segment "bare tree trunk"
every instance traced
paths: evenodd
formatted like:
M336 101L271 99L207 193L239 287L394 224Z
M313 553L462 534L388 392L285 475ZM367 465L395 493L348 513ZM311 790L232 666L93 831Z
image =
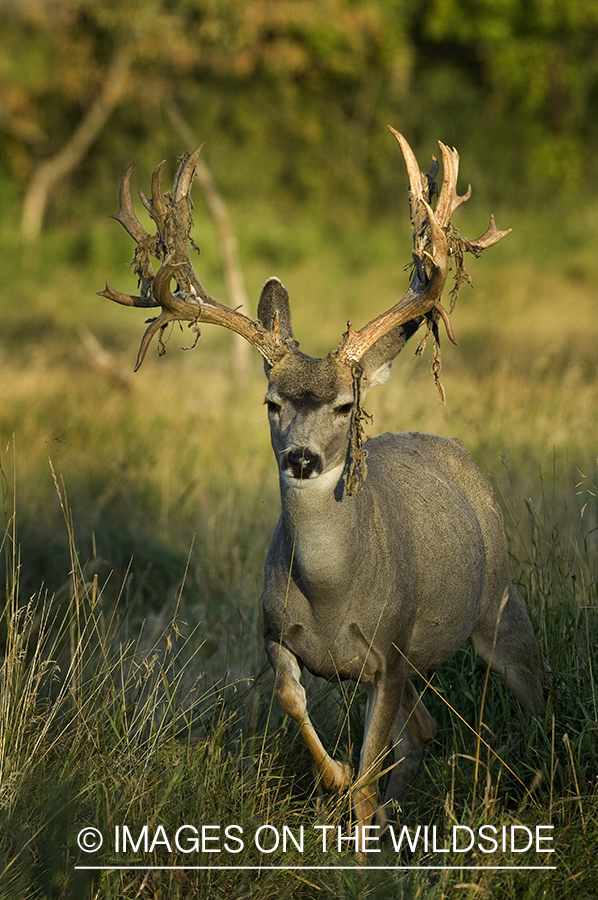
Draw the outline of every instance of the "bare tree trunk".
M205 162L199 157L195 175L204 193L209 210L215 222L218 234L225 280L229 298L229 305L235 309L243 307L246 314L248 314L248 300L242 270L238 258L237 243L226 206L216 187L211 171ZM171 100L166 107L168 116L173 126L187 146L190 152L197 146L198 142L190 127L184 118L175 102ZM240 335L233 334L234 350L233 362L236 374L240 375L246 370L250 346Z
M114 109L120 102L127 86L131 65L131 56L128 50L122 49L116 53L110 66L100 95L90 107L68 142L55 156L40 163L35 170L24 200L21 227L21 233L28 241L37 238L41 232L49 198L52 190L57 183L77 166L101 131Z
M123 390L128 391L132 391L132 383L128 374L124 372L111 353L106 350L87 326L83 326L79 331L79 335L82 343L87 353L86 357L92 367L98 372L110 380Z

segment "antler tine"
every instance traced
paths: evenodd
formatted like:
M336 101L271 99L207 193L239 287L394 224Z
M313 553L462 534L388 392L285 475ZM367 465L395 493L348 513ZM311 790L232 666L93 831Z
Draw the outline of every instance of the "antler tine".
M469 185L465 195L459 196L456 191L460 157L456 149L451 149L439 141L443 159L443 180L441 192L436 206L435 213L438 221L442 227L446 227L451 220L453 214L460 205L471 197L471 185Z
M140 198L146 210L151 217L152 214L152 209L151 200L149 200L142 189L140 188L138 192Z
M183 162L175 179L174 196L174 201L177 202L184 196L188 196L190 193L198 160L203 144L202 144Z
M151 321L142 338L134 368L134 372L138 371L144 360L148 349L155 334L164 329L172 321L177 317L166 311L162 311L159 316ZM164 356L165 352L164 346L160 341L158 354Z
M422 177L419 165L415 156L410 146L402 134L389 125L389 129L395 137L401 148L408 174L411 196L416 199L423 199Z
M121 181L119 196L119 214L110 214L110 217L120 222L134 240L138 243L147 233L139 221L135 213L132 202L130 191L130 181L135 165L133 161L126 171Z
M470 243L473 247L479 250L482 250L497 243L512 232L512 229L501 231L496 227L494 218L491 214L489 227L483 235Z
M153 298L145 298L124 294L113 289L107 281L105 291L96 292L97 296L102 296L120 304L130 307L135 307L150 308L160 306Z
M170 322L175 320L196 322L201 314L201 305L195 297L178 295L173 294L170 289L170 282L176 271L176 266L169 256L163 263L155 277L153 285L154 305L162 306L162 311L158 317L151 321L142 338L134 371L138 370L143 362L149 346L154 335L165 328ZM159 347L160 356L166 351L160 342Z
M161 230L162 230L167 211L167 207L162 192L162 171L166 161L162 161L155 169L152 176L152 195L151 202L153 211L152 216Z
M149 200L142 189L139 190L139 195L145 208L158 227L160 232L163 228L167 211L167 206L164 200L162 189L162 172L166 161L164 159L154 170L152 177L152 195Z

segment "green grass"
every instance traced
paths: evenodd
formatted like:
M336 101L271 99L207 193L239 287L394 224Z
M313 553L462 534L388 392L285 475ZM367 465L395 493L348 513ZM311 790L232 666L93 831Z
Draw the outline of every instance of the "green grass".
M111 221L83 234L50 234L30 256L6 233L7 281L0 298L2 314L0 448L5 520L2 545L6 602L2 623L0 747L0 896L10 898L198 897L589 898L598 894L594 855L598 837L598 750L596 681L598 517L595 424L598 418L595 354L598 326L592 313L598 264L591 243L593 210L561 221L559 228L503 213L497 224L516 226L516 234L470 267L476 291L464 290L453 319L459 347L442 345L447 407L438 403L427 361L414 362L409 345L395 364L391 381L367 397L375 431L405 428L459 436L492 482L505 512L514 579L529 608L544 657L551 666L549 703L542 717L530 719L464 649L433 675L425 696L440 726L412 792L396 814L402 825L436 825L443 835L454 825L554 825L557 871L264 872L253 878L238 872L106 872L92 877L74 868L80 861L115 862L109 839L99 854L83 855L75 842L81 828L92 825L111 837L117 824L149 829L236 823L250 836L262 823L283 826L347 825L349 798L328 797L315 787L310 759L294 728L272 702L272 681L261 646L259 610L263 561L279 509L277 480L262 399L265 384L259 358L251 359L242 380L235 373L229 336L208 327L194 353L177 352L191 337L173 329L165 361L150 356L137 376L131 374L144 313L119 309L93 295L107 277L120 290L134 289L126 264L132 248ZM408 237L396 239L388 225L336 228L299 218L291 224L262 212L236 217L250 294L254 299L267 275L279 273L291 291L296 332L306 351L320 355L337 343L348 317L359 326L404 290ZM338 689L308 677L310 708L329 745L356 761L363 724L363 700L359 693L350 707ZM211 291L223 297L212 235L202 227L200 274ZM197 863L196 857L160 846L127 856L141 865ZM86 325L112 355L111 368L100 371L81 343ZM231 862L241 865L298 861L299 854L260 856L249 843ZM337 861L312 842L300 860L312 866ZM380 858L387 866L411 861L386 844ZM492 854L492 864L513 864L513 855ZM463 233L480 234L486 223L471 222ZM464 854L447 854L442 862L461 865ZM418 864L438 862L424 853Z

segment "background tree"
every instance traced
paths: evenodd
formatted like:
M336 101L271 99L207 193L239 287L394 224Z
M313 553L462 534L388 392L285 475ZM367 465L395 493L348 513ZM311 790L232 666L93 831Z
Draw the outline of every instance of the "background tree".
M486 167L496 173L489 191L504 199L506 192L578 191L594 177L598 91L598 9L592 0L474 0L301 0L178 0L132 0L125 5L114 0L6 0L0 11L4 51L0 65L0 172L5 194L24 197L23 229L32 236L40 230L48 198L71 200L75 191L104 196L109 182L130 158L180 152L166 109L173 100L194 134L210 139L204 158L212 163L223 192L244 199L258 195L328 209L331 199L345 209L384 208L396 173L392 150L377 138L389 121L408 133L416 147L440 136L469 156L474 179Z
M122 114L112 125L112 135L95 150L109 170L134 133L135 143L164 141L169 126L161 110L166 101L177 99L201 134L220 129L230 148L251 142L262 152L266 145L277 160L278 177L300 195L338 171L339 158L325 164L324 148L343 146L342 160L350 166L367 158L367 139L384 77L405 83L410 54L404 31L404 18L379 3L346 4L343 0L305 0L275 3L259 0L243 4L230 0L214 4L206 0L169 4L161 0L141 0L125 5L94 0L28 0L7 5L2 14L9 59L0 75L3 100L2 119L8 174L21 183L31 180L24 207L23 228L31 236L39 232L49 192L78 166L119 104ZM307 157L298 169L291 160L295 151L307 151Z
M423 19L423 32L429 45L443 47L448 62L455 64L464 54L470 62L467 79L476 88L476 102L493 138L507 155L510 173L520 173L517 182L532 179L537 172L552 185L560 183L566 190L585 186L590 170L595 171L595 164L590 159L598 137L596 118L598 95L598 6L590 0L501 0L431 0Z

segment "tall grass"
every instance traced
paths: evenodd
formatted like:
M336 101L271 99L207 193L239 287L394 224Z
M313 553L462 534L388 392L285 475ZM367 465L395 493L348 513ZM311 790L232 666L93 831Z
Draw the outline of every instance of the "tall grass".
M101 227L89 236L85 259L69 251L69 235L51 236L28 268L12 264L20 303L2 295L4 342L0 351L4 594L0 746L0 897L145 897L593 897L598 891L594 860L598 829L596 649L598 633L596 420L594 285L598 263L574 225L564 225L570 245L560 259L524 220L519 230L528 253L502 244L472 268L476 293L464 293L454 318L459 346L443 353L447 407L438 404L426 362L413 363L408 347L394 365L392 380L366 400L377 430L402 428L434 431L461 438L494 486L505 513L514 579L530 610L544 657L550 665L548 706L540 718L530 719L465 648L420 687L440 727L411 793L389 816L390 824L435 825L442 836L454 825L554 825L556 871L330 871L151 871L149 865L184 865L197 858L163 846L127 853L126 862L144 870L88 872L77 865L116 863L110 837L118 824L136 830L237 823L248 836L262 824L348 827L350 799L326 796L315 784L307 750L272 700L272 680L261 649L259 610L263 560L280 505L262 402L263 380L259 360L252 360L241 384L233 376L228 337L208 329L195 353L177 353L188 336L172 330L167 360L149 359L134 379L129 373L142 325L139 317L92 297L105 278L126 290L129 248ZM337 342L348 316L357 324L390 303L403 285L394 239L385 227L347 230L341 235L300 221L290 237L279 221L240 221L251 295L273 270L284 276L294 302L296 332L307 352L324 353ZM310 708L327 744L355 763L363 726L363 698L307 677ZM352 856L309 844L304 853L259 854L249 841L242 852L225 860L239 865L352 863ZM81 342L84 322L112 353L111 367L98 371ZM387 840L379 864L435 864L439 855L395 853ZM87 825L100 828L107 841L96 855L80 852L75 838ZM447 853L442 864L488 863L487 857ZM220 275L210 262L202 275L217 296ZM492 864L519 864L530 856L492 855ZM210 234L201 255L210 260Z

